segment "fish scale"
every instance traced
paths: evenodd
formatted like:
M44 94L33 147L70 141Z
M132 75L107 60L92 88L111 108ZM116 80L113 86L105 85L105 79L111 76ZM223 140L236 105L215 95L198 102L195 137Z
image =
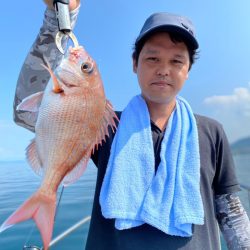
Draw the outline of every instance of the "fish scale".
M58 163L59 165L67 160L68 156L65 152L71 152L74 144L81 144L81 138L84 138L86 132L82 128L81 124L84 124L85 112L80 112L79 108L79 101L75 98L71 98L69 97L67 101L63 102L62 100L52 101L53 107L47 105L42 103L41 106L40 112L44 114L37 122L36 131L38 131L36 137L37 141L45 141L42 143L38 143L39 145L42 144L45 150L41 150L39 154L45 161L45 168L47 168L50 162L54 163ZM64 141L65 146L64 148L60 147ZM59 97L54 99L64 99L59 96ZM68 120L67 123L63 121ZM47 122L48 120L53 122ZM46 141L47 137L48 141Z

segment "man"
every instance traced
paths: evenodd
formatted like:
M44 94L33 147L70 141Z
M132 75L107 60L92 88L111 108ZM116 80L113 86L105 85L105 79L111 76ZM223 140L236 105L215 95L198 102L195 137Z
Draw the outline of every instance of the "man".
M218 222L229 249L250 249L250 229L249 220L235 192L239 191L239 186L235 175L233 162L226 136L220 124L211 119L193 114L191 108L185 100L177 96L184 84L195 58L198 43L194 35L193 25L187 18L166 13L155 13L147 19L136 41L133 56L133 70L137 75L142 94L133 98L124 111L118 114L121 119L116 134L111 131L108 140L93 154L92 159L98 168L97 183L86 250L116 250L141 249L145 250L200 249L215 250L220 248L219 234L217 226ZM54 69L60 62L61 57L54 44L54 39L57 29L54 11L48 8L45 13L45 21L39 35L25 61L18 80L14 108L16 123L34 131L34 123L27 112L17 112L15 108L26 96L44 89L49 79L49 75L40 65L44 52ZM77 1L71 1L71 18L74 26L79 9ZM46 1L50 7L52 1ZM57 56L52 58L52 54Z

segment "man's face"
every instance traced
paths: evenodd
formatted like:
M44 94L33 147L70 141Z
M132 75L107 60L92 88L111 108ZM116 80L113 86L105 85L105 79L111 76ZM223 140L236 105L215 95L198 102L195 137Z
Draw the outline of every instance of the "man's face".
M142 94L148 104L152 102L160 104L167 104L174 101L176 96L181 89L185 81L188 77L189 65L190 64L188 50L184 42L180 42L174 43L172 42L168 33L162 32L153 35L146 41L140 53L137 66L134 60L133 65L133 70L137 75Z

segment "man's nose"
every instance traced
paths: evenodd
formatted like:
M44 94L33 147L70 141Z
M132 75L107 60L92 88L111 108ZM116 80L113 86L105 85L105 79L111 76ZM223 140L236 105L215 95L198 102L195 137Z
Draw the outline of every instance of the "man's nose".
M157 75L160 76L168 76L170 72L170 65L167 63L161 63L158 68L157 71Z

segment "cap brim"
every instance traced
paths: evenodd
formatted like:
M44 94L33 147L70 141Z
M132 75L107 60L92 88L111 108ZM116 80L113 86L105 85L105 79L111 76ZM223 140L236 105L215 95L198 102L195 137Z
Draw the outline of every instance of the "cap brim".
M137 44L147 39L153 34L157 32L175 32L180 33L191 48L195 50L196 49L198 49L199 45L197 41L194 37L193 35L192 35L185 29L175 25L162 25L160 26L154 27L150 29L147 30L138 36L135 43Z

